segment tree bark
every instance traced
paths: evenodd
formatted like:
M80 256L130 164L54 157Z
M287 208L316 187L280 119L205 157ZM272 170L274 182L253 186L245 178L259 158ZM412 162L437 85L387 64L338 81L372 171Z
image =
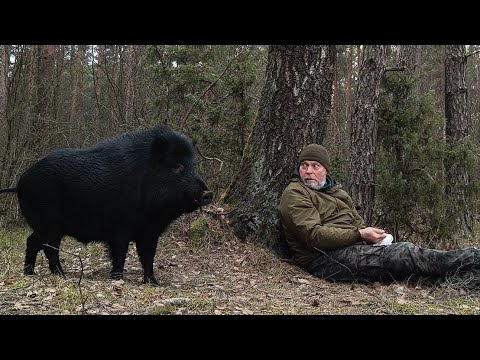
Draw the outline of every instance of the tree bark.
M2 45L0 48L0 159L2 159L0 166L0 188L6 183L2 180L5 178L4 172L5 174L6 159L8 148L8 134L7 111L7 100L8 88L7 90L8 83L7 74L8 74L10 51L8 45Z
M467 59L464 45L447 45L445 49L445 90L446 142L451 148L461 146L465 139L469 134L470 128L470 124L467 107L466 66ZM451 214L454 218L456 229L456 235L464 237L470 237L473 233L473 217L468 205L468 198L466 192L466 188L470 181L467 167L464 161L455 161L455 163L447 167L447 182L446 193L453 201L455 209L452 209Z
M46 122L53 113L54 106L55 62L55 45L40 45L37 62L38 69L36 82L37 86L37 92L35 108L38 121L37 125L42 127L42 129L46 126Z
M235 206L232 222L237 235L240 239L257 241L266 245L282 254L286 251L279 239L279 220L277 208L280 197L296 165L301 148L311 143L322 143L327 126L327 121L331 111L332 88L336 58L335 46L316 45L312 46L274 46L269 48L265 85L261 96L258 116L244 152L239 174L229 187L222 199Z
M131 45L130 46L126 46L127 58L125 86L125 112L124 117L126 125L127 124L131 123L133 118L133 110L135 98L136 79L137 69L136 65L139 59L137 46Z
M70 119L70 128L76 131L80 131L82 124L82 119L84 118L83 109L83 85L84 67L86 51L86 45L79 45L75 50L73 58L72 77L72 86L71 99L69 119Z
M108 122L106 114L106 104L104 100L103 85L105 75L106 67L106 59L105 55L106 45L98 45L98 52L97 63L94 65L92 65L92 69L93 73L95 93L95 98L94 125L99 131L99 137L105 136L108 132Z
M0 48L0 157L4 153L6 144L7 122L7 86L8 82L7 77L9 67L9 63L10 51L8 45L2 45ZM2 179L1 172L0 174L0 180Z
M337 64L336 64L334 72L334 79L333 104L331 114L332 119L332 123L330 124L331 132L331 142L334 148L337 148L341 140L341 137L339 129L340 128L339 123L339 100L340 92L339 90L340 84L338 71Z
M399 53L397 65L399 67L403 67L405 68L404 72L407 76L411 77L415 76L416 66L417 45L404 45L399 49ZM410 86L406 95L404 96L408 98L417 92L416 86Z
M0 48L0 110L3 114L6 108L7 90L7 76L9 65L10 49L9 51L10 46L6 45L2 45Z
M353 74L353 56L354 48L355 47L351 46L349 48L349 52L347 64L347 68L345 92L345 119L349 119L350 117L351 99L352 90L351 86L352 87L351 83ZM345 126L348 122L349 121L345 121Z
M368 225L372 223L375 189L375 166L377 139L377 126L380 87L386 60L386 46L382 45L371 46L367 45L364 49L355 96L354 104L351 117L350 140L347 169L348 177L348 189L355 204L360 207L360 213Z

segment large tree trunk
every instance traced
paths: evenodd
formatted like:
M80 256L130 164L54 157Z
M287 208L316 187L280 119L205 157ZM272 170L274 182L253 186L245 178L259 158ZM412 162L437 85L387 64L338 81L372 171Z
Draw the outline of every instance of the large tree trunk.
M56 81L55 80L55 45L49 45L45 46L41 45L39 48L39 52L37 62L38 69L36 81L37 88L36 105L35 103L36 115L38 116L36 125L41 126L42 128L47 126L48 121L54 113L54 94Z
M480 74L479 76L480 69L479 71L480 65L480 53L476 53L474 57L475 77L476 88L475 91L475 99L479 99L480 95ZM476 101L475 103L475 107L474 107L476 114L480 114L480 101ZM471 51L480 51L480 46L478 45Z
M8 45L0 46L0 158L5 152L7 142L6 138L7 130L7 88L8 82L7 77L9 66L10 48ZM2 173L0 173L0 181L2 178Z
M360 214L362 214L366 224L371 224L372 220L375 191L375 161L376 157L378 108L381 82L384 71L387 53L384 45L367 46L364 49L355 96L351 119L350 138L350 146L348 154L348 189L355 204L360 207Z
M445 51L445 104L446 126L446 138L447 144L451 147L455 147L461 145L469 134L469 119L467 109L466 66L467 59L464 45L447 45ZM456 235L464 237L470 237L473 232L473 217L468 205L466 187L469 183L469 176L466 164L462 161L457 161L446 168L447 182L446 193L453 201L455 207L451 212L455 222L456 227L455 231Z
M2 114L6 111L7 88L7 83L8 85L7 76L9 67L10 47L11 46L6 45L0 46L0 110Z
M8 135L7 108L8 80L7 76L9 67L10 50L8 45L0 46L0 161L0 187L7 185L5 180L6 176L6 170L7 161L6 161L9 143Z
M332 88L336 55L335 46L314 45L316 46L270 46L266 71L266 82L261 96L259 113L251 135L245 148L239 174L236 179L230 186L223 198L234 205L233 225L239 238L257 241L268 246L282 254L285 250L278 238L279 221L277 208L280 197L296 164L301 149L309 143L322 143L331 109Z
M333 148L338 148L340 141L341 143L341 138L339 122L339 99L340 93L339 89L340 87L339 72L337 67L338 61L334 69L333 95L333 104L332 108L331 115L332 120L330 124L331 134L331 143Z
M398 56L397 67L404 67L405 74L411 77L415 76L416 64L417 49L417 45L404 45L399 49ZM407 95L406 93L404 97L409 97L416 93L416 87L411 85L408 89Z
M351 86L351 82L353 74L353 56L354 48L355 47L351 46L349 48L349 52L347 64L346 84L345 87L345 125L349 122L346 120L350 118L351 98L352 90Z

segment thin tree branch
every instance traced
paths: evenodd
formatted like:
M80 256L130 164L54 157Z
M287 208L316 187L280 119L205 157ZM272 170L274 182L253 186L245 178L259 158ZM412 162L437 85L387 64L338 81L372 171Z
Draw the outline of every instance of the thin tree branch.
M86 314L85 308L85 304L86 300L83 294L81 286L81 281L83 276L84 270L82 258L78 255L58 248L50 245L51 244L44 243L43 245L49 247L58 251L61 251L67 254L72 255L77 257L80 261L81 270L79 279L77 284L79 291L81 301L82 311L82 315Z
M210 160L215 160L219 162L220 164L220 166L217 172L217 173L221 171L224 162L218 158L213 158L205 156L201 153L198 147L197 146L195 147L200 156L205 159Z
M466 59L467 58L470 56L480 52L480 50L476 50L476 51L470 53L466 55Z
M199 96L196 100L189 108L181 121L182 127L183 127L187 119L191 113L194 107L206 94L224 75L228 69L231 65L233 61L237 57L232 57L223 71L219 77L205 89L201 96Z
M411 173L416 172L423 172L428 178L434 182L436 180L425 170L423 169L425 168L413 168L411 171Z
M404 66L402 67L385 67L384 71L386 72L389 71L405 71L406 69L406 67Z

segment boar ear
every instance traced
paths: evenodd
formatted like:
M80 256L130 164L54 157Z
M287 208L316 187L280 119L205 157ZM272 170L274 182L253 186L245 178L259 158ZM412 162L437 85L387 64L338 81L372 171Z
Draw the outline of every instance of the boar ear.
M152 144L151 149L151 153L152 157L155 162L162 162L165 157L170 147L168 140L162 137L157 137Z

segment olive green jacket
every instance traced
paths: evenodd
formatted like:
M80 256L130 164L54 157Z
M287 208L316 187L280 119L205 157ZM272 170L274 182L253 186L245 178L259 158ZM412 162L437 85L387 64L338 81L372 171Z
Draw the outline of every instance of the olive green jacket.
M363 243L358 230L366 227L365 223L354 207L352 199L342 188L340 184L336 184L328 190L324 191L313 190L304 185L299 178L293 178L283 192L278 208L280 215L287 243L292 251L295 261L302 266L307 266L321 251L334 249L358 243Z

